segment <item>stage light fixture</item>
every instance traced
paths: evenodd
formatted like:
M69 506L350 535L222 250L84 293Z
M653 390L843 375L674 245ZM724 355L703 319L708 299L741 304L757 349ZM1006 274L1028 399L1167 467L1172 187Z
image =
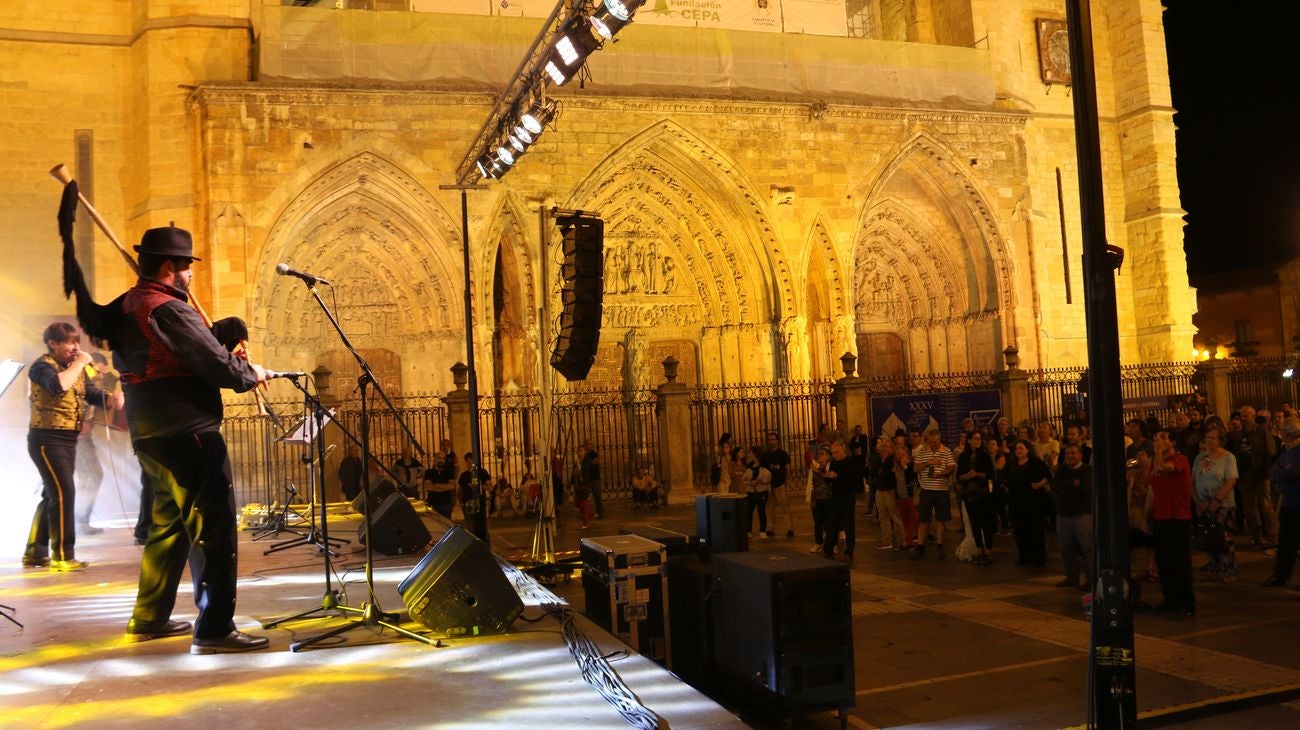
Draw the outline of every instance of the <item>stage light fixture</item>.
M496 154L498 160L507 168L513 166L515 162L515 157L511 150L504 146L498 146Z
M538 101L521 117L520 124L524 129L535 137L541 133L547 124L551 122L557 114L558 108L554 101Z
M513 148L517 155L521 155L528 149L528 144L519 138L514 134L509 134L508 139L509 147Z
M635 11L644 4L644 0L602 0L599 7L589 20L591 27L599 37L609 40L624 27L629 24Z
M476 166L478 171L481 176L485 178L495 178L496 174L494 167L495 159L489 154L484 154L477 159Z
M543 69L549 78L557 85L562 86L577 75L589 54L599 46L599 42L590 31L587 20L580 17L573 20L555 42Z

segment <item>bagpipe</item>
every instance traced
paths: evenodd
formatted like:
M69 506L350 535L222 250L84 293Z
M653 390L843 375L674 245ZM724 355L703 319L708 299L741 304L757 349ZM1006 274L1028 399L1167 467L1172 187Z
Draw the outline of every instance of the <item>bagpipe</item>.
M97 210L79 191L75 179L62 163L50 169L50 174L64 186L57 218L59 233L62 243L63 286L65 297L74 297L76 316L83 330L96 346L111 350L111 336L118 309L116 300L107 306L94 301L85 282L84 274L77 260L73 232L78 205L83 207L93 222L115 247L133 273L140 275L138 262L117 237ZM229 317L214 322L191 291L187 301L197 312L219 342L229 351L247 360L248 356L247 340L249 335L246 323L239 317ZM278 424L278 420L265 398L266 385L262 382L253 392L259 412L269 417Z

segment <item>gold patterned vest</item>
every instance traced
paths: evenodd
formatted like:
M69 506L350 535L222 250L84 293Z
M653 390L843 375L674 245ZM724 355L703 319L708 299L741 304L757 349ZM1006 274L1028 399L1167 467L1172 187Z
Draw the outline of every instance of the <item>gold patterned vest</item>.
M85 410L83 403L86 393L86 378L82 374L71 388L58 395L52 394L43 387L33 383L31 389L31 417L30 428L37 429L80 430ZM56 373L64 368L48 353L39 358L37 362L45 362L52 366Z

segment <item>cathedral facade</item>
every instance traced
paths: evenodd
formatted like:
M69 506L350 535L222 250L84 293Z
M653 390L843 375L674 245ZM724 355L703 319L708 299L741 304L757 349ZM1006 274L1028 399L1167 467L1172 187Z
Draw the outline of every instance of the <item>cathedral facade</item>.
M1043 0L868 0L844 5L845 33L724 28L730 2L649 14L589 60L590 78L554 92L562 113L503 179L467 193L472 320L481 389L533 389L545 377L559 305L559 235L544 214L553 207L599 212L604 220L604 315L593 385L646 388L662 381L660 361L673 354L687 384L724 384L836 378L843 353L854 353L867 377L999 370L1004 348L1016 346L1024 368L1074 366L1086 360L1078 190L1068 69L1060 68L1060 4ZM59 189L44 176L50 165L65 161L123 242L168 221L194 231L200 257L196 294L214 316L242 315L250 324L253 356L274 369L351 371L351 360L301 282L273 274L281 261L332 280L321 292L391 391L451 391L450 364L465 359L465 306L460 191L447 188L489 110L541 23L538 13L393 11L295 7L257 1L105 0L92 12L69 0L23 1L0 13L0 94L10 153L1 159L3 234L18 265L3 278L11 302L3 335L11 350L28 346L33 323L71 311L60 295L54 215ZM1182 360L1192 343L1195 296L1187 282L1160 0L1102 0L1093 3L1108 239L1128 252L1117 281L1122 360L1128 363ZM101 301L116 296L131 280L118 255L82 216L79 249Z

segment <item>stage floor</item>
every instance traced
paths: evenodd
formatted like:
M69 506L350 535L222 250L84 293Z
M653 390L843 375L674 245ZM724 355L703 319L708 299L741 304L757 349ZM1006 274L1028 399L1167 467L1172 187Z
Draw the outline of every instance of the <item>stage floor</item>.
M241 530L237 623L240 629L271 638L269 651L211 656L190 656L188 636L128 644L122 635L134 601L140 552L124 526L78 540L78 556L93 562L84 573L60 574L18 567L18 560L5 560L0 568L0 604L11 606L23 630L0 617L0 726L29 728L100 727L174 727L180 722L239 728L304 726L484 728L628 728L630 723L584 679L561 634L559 622L542 610L546 589L525 597L526 611L507 635L447 640L438 648L364 626L295 654L289 644L342 624L347 618L318 617L263 631L259 622L320 605L325 588L322 561L312 547L301 546L264 556L269 541L253 542L253 531ZM653 662L632 652L579 614L578 624L640 701L674 729L746 727L736 717ZM421 556L379 556L374 569L376 599L384 611L406 613L396 587ZM348 604L360 606L367 597L363 566L364 550L355 541L342 547L337 567ZM189 620L196 615L186 572L174 617ZM333 534L355 538L357 521L332 518ZM406 623L407 629L426 631L416 623Z

